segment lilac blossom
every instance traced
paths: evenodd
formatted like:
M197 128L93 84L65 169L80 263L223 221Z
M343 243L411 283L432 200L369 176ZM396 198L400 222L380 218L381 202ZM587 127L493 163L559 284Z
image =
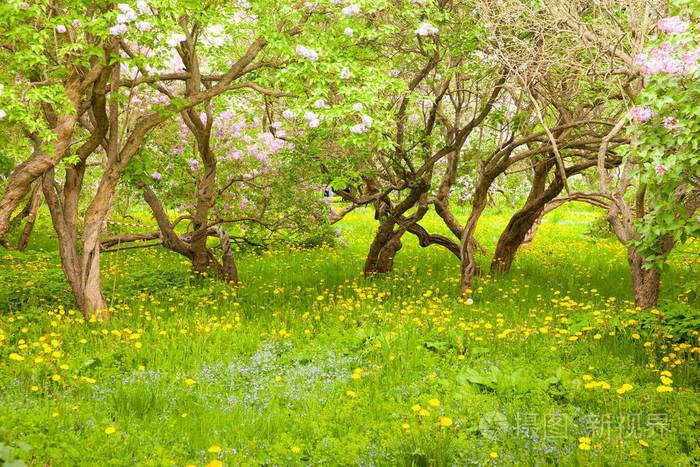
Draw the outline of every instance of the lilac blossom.
M427 22L422 22L419 26L415 31L416 34L420 36L428 36L437 35L439 31L436 27Z
M661 19L658 22L658 26L659 30L664 32L671 33L682 33L686 31L691 24L687 21L682 20L679 16L674 16Z
M318 60L318 53L313 50L299 44L296 48L296 52L301 56L306 59L313 62Z
M646 122L650 120L653 116L653 111L649 107L645 106L639 106L633 108L630 112L633 118L639 122Z

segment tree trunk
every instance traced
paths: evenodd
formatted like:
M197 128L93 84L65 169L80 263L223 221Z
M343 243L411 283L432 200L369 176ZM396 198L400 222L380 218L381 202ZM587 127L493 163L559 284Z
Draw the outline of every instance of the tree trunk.
M17 245L17 249L20 251L25 251L28 245L29 239L33 230L41 203L41 190L40 183L37 183L32 193L32 196L28 206L29 208L27 216L27 221L20 235Z
M647 309L656 307L658 303L660 291L660 274L658 270L645 268L646 262L642 256L633 248L628 248L628 261L632 278L635 301L635 305L642 308Z
M394 225L395 223L390 216L384 216L380 223L374 238L370 246L364 267L364 272L365 276L380 273L390 272L393 265L393 260L396 253L400 247L400 240L398 248L392 252L382 253L389 245L392 239ZM396 248L396 244L388 249ZM383 263L380 268L380 262Z

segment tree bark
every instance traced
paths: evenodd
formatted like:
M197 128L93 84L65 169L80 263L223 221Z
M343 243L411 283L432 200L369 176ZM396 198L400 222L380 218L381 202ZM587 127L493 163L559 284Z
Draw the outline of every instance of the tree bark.
M642 256L633 248L629 246L627 256L631 274L633 286L635 305L644 309L655 308L658 304L660 289L660 274L658 270L651 268L645 268L646 262Z
M20 251L25 251L28 245L29 239L33 230L41 203L41 188L39 183L37 183L34 189L28 206L29 208L27 216L27 221L20 235L17 245L17 249Z

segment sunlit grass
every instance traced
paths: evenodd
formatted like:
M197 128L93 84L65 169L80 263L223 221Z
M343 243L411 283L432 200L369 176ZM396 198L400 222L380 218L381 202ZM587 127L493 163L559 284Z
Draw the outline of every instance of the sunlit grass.
M585 232L597 215L591 210L571 206L548 215L533 243L520 253L510 275L480 278L475 285L473 306L457 299L459 265L453 255L435 247L422 249L409 237L397 258L395 272L382 278L361 278L360 271L375 224L369 211L355 211L339 226L346 246L303 250L282 249L237 257L242 283L239 289L191 275L183 258L158 248L104 255L104 291L115 312L109 323L84 323L72 307L47 225L42 227L27 253L2 252L0 307L0 442L14 447L16 456L56 465L207 464L218 459L230 465L275 464L463 465L468 464L619 464L632 461L647 465L696 464L700 458L697 423L700 416L697 330L680 341L663 326L667 303L685 307L688 280L698 275L698 255L678 254L665 274L661 312L634 310L623 248L612 238L593 238ZM490 252L510 212L493 209L479 227L478 238ZM438 219L430 216L424 224L429 230L445 232ZM697 244L683 249L697 252Z

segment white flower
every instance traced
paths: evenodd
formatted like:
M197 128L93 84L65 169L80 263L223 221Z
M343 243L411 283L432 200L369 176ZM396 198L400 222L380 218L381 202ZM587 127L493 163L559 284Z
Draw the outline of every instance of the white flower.
M425 22L422 22L416 30L415 33L420 36L428 36L437 35L438 33L438 28L435 27L429 23Z
M366 115L362 115L361 117L362 123L364 126L368 128L372 126L373 122L373 120L370 116Z
M110 35L114 36L118 36L126 32L128 30L127 29L126 25L122 24L118 24L109 28L109 31Z
M145 21L140 21L136 23L136 28L140 31L148 31L150 30L152 26L149 22Z
M353 110L357 112L361 111L363 107L364 106L360 103L355 103L353 106Z
M5 119L7 115L5 110L1 109L0 110L0 121Z
M318 109L321 109L325 107L325 102L323 99L319 99L314 102L314 107Z
M348 37L353 37L354 31L352 28L348 27L346 27L344 31L344 34Z
M61 34L66 32L67 30L67 29L64 25L60 24L55 27L56 31Z
M123 13L133 12L133 10L131 6L127 4L123 3L121 3L117 5L117 8Z
M466 301L467 305L472 305L474 302L472 298L468 298Z
M349 5L341 10L342 14L346 15L347 16L353 16L359 13L360 11L360 7L356 5Z
M282 124L282 123L277 121L270 124L271 129L272 128L277 129L281 128Z
M139 0L137 3L137 8L141 14L147 14L149 11L149 7L147 3L143 0Z
M317 120L318 118L318 116L313 112L306 112L304 115L304 119L309 120L307 121Z
M167 40L167 44L172 48L177 47L178 44L186 39L184 35L179 34L175 34L177 35L172 36Z
M318 60L318 54L313 50L299 44L296 48L296 52L301 56L304 58L308 59L310 61L314 61Z
M317 119L313 119L309 121L308 124L310 128L316 128L320 125L320 121Z
M348 67L344 67L341 72L340 74L340 78L343 79L347 79L351 77L351 73Z
M366 131L366 127L362 124L357 124L350 127L350 132L354 133L355 134L360 134L365 132Z
M289 109L286 109L282 114L284 118L289 120L293 118L294 117L294 113Z

